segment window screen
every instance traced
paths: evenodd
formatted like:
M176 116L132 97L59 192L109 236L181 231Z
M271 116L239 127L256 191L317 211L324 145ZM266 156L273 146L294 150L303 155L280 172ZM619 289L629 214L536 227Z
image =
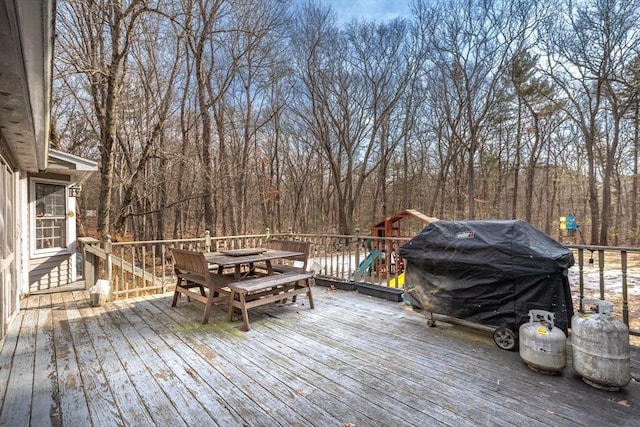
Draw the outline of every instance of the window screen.
M36 215L35 222L36 228L35 233L37 250L53 248L66 248L66 210L65 187L66 186L46 183L35 183L35 197Z

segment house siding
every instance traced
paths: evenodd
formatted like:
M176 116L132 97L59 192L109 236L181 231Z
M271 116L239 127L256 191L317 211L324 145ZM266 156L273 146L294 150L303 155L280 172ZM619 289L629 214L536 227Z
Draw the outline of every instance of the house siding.
M29 276L30 292L45 290L62 286L73 282L73 275L71 259L70 255L66 254L42 258L31 259L29 264Z

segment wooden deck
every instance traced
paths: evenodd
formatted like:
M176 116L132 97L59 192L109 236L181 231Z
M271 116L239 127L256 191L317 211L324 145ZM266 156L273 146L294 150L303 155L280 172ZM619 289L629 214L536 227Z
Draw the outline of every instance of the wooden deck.
M621 392L606 392L588 386L568 367L558 376L536 374L524 365L517 352L499 350L488 333L440 322L437 328L427 328L425 317L400 303L394 303L347 291L334 291L315 286L315 310L309 310L305 297L299 297L297 305L260 307L252 311L252 329L246 333L239 330L241 322L227 323L225 309L215 306L209 325L200 324L202 305L183 298L171 309L171 294L113 302L98 308L90 308L86 291L30 296L13 324L0 353L1 425L27 425L102 426L130 425L189 426L557 426L640 426L640 402L639 361L634 347L633 381Z

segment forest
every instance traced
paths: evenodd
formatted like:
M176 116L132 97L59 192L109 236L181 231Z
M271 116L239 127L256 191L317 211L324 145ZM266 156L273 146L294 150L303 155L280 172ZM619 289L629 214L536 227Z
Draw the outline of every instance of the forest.
M52 146L98 162L100 169L83 187L77 213L82 222L93 221L96 233L137 240L201 237L206 229L219 236L274 231L351 234L388 215L410 208L444 220L521 219L557 238L560 216L574 215L581 226L574 243L598 245L636 245L640 236L638 217L640 98L640 0L413 0L409 18L340 21L336 12L319 0L57 0L52 99Z

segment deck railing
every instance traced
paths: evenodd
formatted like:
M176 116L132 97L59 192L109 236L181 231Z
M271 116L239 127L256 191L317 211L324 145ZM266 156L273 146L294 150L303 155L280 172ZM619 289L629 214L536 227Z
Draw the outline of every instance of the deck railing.
M383 238L355 235L334 235L287 233L272 233L268 231L264 234L237 236L213 237L206 233L204 237L189 239L124 242L101 241L94 239L80 239L83 257L83 274L88 288L99 278L111 280L114 298L125 298L148 293L160 293L172 290L176 282L170 255L169 248L175 247L212 252L220 250L267 246L270 239L293 239L311 242L309 266L316 273L316 277L338 282L374 284L383 288L403 288L403 260L397 256L399 247L410 238ZM574 303L577 310L583 298L597 298L613 302L616 314L630 327L631 334L640 336L640 248L573 245L566 245L574 252L576 263L569 273Z
M630 332L634 335L640 335L640 248L626 247L571 245L567 245L574 253L576 260L576 264L570 271L570 280L574 300L581 301L586 298L593 298L614 302L615 312L622 317L623 322L630 327ZM634 285L630 291L629 287L630 282Z

